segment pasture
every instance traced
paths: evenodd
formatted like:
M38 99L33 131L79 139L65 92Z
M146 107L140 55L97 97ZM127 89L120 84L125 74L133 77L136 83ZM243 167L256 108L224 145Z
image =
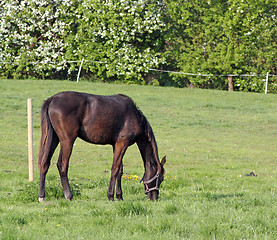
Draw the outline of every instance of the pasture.
M83 82L22 80L0 80L0 239L153 239L277 239L277 199L276 166L277 148L277 96L249 93L194 89L187 89ZM35 180L32 184L28 181L27 120L27 99L33 97L34 150L35 166L38 152L40 133L40 107L44 100L56 93L64 90L71 90L106 95L122 93L131 97L146 116L154 131L159 150L159 157L167 156L165 181L161 184L159 201L148 201L144 195L143 184L139 182L144 172L143 163L136 145L129 147L123 160L124 170L122 185L124 202L108 202L106 194L108 186L112 161L112 146L92 145L80 140L76 141L70 161L69 172L69 179L74 197L74 201L65 201L56 164L58 151L54 154L46 180L46 203L38 203L39 170L35 168ZM253 171L257 176L245 176Z

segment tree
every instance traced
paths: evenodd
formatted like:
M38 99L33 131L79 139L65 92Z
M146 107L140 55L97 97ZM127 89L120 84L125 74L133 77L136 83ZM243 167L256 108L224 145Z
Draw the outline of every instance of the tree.
M115 1L109 0L84 0L76 10L78 13L78 27L67 39L68 46L67 51L67 56L72 60L77 60L86 59L87 61L83 66L83 68L95 74L102 79L118 79L124 81L129 81L139 83L143 83L149 68L157 66L163 62L161 53L165 44L163 37L165 25L162 19L163 9L163 5L161 1L145 0L134 0L130 1L126 0L119 0Z
M264 74L268 71L276 75L276 58L277 54L276 41L276 6L275 1L248 0L250 1L239 0L229 1L230 0L190 1L172 0L174 1L167 1L168 12L173 21L173 25L176 23L174 32L178 31L179 34L171 35L175 58L177 63L178 70L185 72L199 73L219 75L238 74L250 74L257 73ZM205 87L209 86L220 87L226 86L227 78L209 77L211 78L195 77L184 77L185 84L192 84L196 86ZM235 86L243 90L261 91L263 87L263 83L262 79L249 79L237 78ZM180 82L180 75L172 77Z
M56 62L65 62L64 55L66 44L63 37L67 34L64 20L69 13L69 10L72 4L70 0L9 0L0 1L0 11L1 15L0 22L0 59L8 64L4 64L0 61L0 74L9 77L23 78L30 77L37 77L44 78L57 76L62 77L67 68L65 63L57 66Z
M71 78L76 73L81 60L85 59L83 66L88 76L111 81L117 80L144 84L149 81L149 68L155 68L166 69L190 73L212 74L212 77L156 74L161 85L189 86L220 88L226 88L228 81L231 88L233 84L235 89L247 91L263 91L264 85L263 77L244 78L240 77L233 78L220 77L216 75L241 74L277 74L276 60L277 52L276 0L211 0L207 1L197 0L64 0L5 0L0 2L0 72L0 76L23 78L29 77L46 78Z

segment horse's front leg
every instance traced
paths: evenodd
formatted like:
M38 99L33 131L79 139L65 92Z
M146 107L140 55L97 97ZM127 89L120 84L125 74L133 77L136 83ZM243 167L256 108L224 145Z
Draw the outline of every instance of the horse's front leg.
M117 182L117 187L116 196L119 200L123 200L122 195L121 183L121 179L123 172L123 168L122 159L126 151L128 145L126 145L123 143L116 143L113 149L114 154L113 155L113 163L111 171L111 176L107 194L108 199L111 201L115 200L114 199L114 194L115 182Z
M115 182L115 178L113 172L114 167L112 167L110 181L108 189L107 196L110 201L114 201L114 192Z
M123 173L123 164L121 163L118 176L117 175L116 182L116 196L118 200L123 200L122 194L121 181Z

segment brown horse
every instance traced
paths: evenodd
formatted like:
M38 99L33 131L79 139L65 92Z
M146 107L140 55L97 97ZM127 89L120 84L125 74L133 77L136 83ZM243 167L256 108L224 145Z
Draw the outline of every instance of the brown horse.
M45 201L45 178L50 165L51 158L58 144L60 143L60 151L57 164L64 192L65 198L69 200L73 198L69 185L67 173L68 173L69 160L74 142L78 137L90 143L97 144L109 144L113 146L113 162L111 170L111 176L107 194L109 200L114 200L114 190L116 182L116 196L119 200L123 200L122 196L121 179L123 172L123 168L122 159L128 146L137 143L139 149L144 163L145 172L142 180L144 183L145 192L152 201L158 199L160 185L163 180L164 170L163 166L166 161L165 156L160 163L158 156L158 149L152 129L146 118L129 97L122 95L102 96L76 92L61 92L47 99L42 106L41 111L41 137L38 164L40 168L40 176L39 201Z

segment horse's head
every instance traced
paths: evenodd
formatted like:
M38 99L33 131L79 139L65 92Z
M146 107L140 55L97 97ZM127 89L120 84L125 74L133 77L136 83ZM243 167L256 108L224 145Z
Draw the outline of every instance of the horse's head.
M154 176L150 179L146 181L146 180L143 179L143 181L145 189L145 194L147 194L149 199L152 200L157 200L159 195L159 188L164 178L164 174L165 172L164 167L163 167L166 161L166 156L164 156L160 164L160 168L157 169Z

